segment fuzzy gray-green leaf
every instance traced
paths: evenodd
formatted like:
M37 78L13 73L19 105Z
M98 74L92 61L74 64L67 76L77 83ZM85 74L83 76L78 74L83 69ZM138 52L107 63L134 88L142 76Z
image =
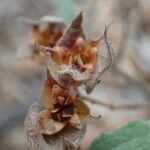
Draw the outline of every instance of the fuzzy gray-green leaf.
M94 140L90 146L89 150L149 150L150 148L150 121L143 121L137 120L129 123L125 126L124 127L113 131L114 132L108 133L103 133L101 136Z

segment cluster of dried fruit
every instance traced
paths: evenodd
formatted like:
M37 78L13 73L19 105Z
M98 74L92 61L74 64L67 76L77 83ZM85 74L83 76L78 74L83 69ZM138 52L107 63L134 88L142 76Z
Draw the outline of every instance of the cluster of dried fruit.
M62 26L59 26L58 32L53 32L54 28L50 27L51 32L47 32L40 35L40 38L37 38L37 30L36 31L35 38L36 44L34 45L38 51L45 55L45 59L47 63L47 78L45 82L43 87L41 100L43 105L44 105L44 109L37 104L31 106L28 113L26 117L25 123L28 140L32 149L38 149L39 146L38 139L39 134L42 134L45 140L49 143L53 142L53 144L59 143L59 149L76 149L79 147L80 141L83 136L85 132L86 126L86 120L92 116L88 107L81 99L78 89L78 86L85 85L87 93L90 93L98 82L99 82L101 74L111 65L113 56L111 46L107 38L107 26L103 35L100 39L96 40L90 40L86 39L82 27L82 22L83 16L81 12L72 22L70 27L62 34ZM98 55L99 44L102 39L105 41L109 56L108 61L105 67L101 68ZM41 57L40 53L37 54ZM37 29L35 26L34 29Z

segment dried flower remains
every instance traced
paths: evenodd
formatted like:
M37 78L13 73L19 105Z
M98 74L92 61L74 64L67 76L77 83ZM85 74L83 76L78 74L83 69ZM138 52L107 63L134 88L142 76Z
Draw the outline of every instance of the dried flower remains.
M52 16L44 16L38 21L39 20L34 20L26 18L20 18L21 21L30 26L30 32L29 37L30 39L28 43L27 41L25 48L21 49L19 49L18 53L29 53L31 54L25 54L32 59L41 63L41 62L45 61L46 58L41 51L40 52L38 48L37 50L36 44L42 45L45 46L53 47L62 35L64 31L65 27L65 25L64 21L60 18Z
M25 124L27 134L27 138L31 149L39 149L39 144L38 139L40 134L42 134L46 142L50 144L56 144L56 149L59 142L59 149L78 149L81 140L85 133L87 120L93 117L90 113L89 107L83 102L79 92L78 86L85 85L87 93L91 93L95 86L99 82L101 74L107 70L111 65L113 56L113 52L107 36L107 26L105 29L104 33L100 39L96 40L92 40L86 39L82 26L83 15L82 12L76 17L75 17L70 26L63 34L59 40L52 46L42 43L37 40L35 45L37 49L45 55L47 64L47 74L46 79L43 85L42 91L41 100L43 107L37 104L33 104L30 108L26 117ZM99 60L99 45L102 39L105 41L108 52L108 56L107 62L104 68L101 67Z

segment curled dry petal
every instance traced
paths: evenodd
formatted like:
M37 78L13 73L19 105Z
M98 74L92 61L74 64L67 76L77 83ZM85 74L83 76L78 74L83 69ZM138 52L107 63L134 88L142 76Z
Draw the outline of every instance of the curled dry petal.
M30 107L28 112L24 123L27 137L27 141L31 150L39 150L39 136L41 129L39 122L39 120L40 106L37 104L35 103Z

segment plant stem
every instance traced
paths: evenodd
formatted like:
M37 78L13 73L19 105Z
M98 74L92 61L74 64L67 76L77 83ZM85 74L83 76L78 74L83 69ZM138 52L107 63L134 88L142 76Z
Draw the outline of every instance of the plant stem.
M148 107L150 107L150 103L147 102L143 103L111 103L99 100L95 98L93 98L80 94L79 97L85 101L86 101L96 104L106 107L112 110L115 109L142 109Z

